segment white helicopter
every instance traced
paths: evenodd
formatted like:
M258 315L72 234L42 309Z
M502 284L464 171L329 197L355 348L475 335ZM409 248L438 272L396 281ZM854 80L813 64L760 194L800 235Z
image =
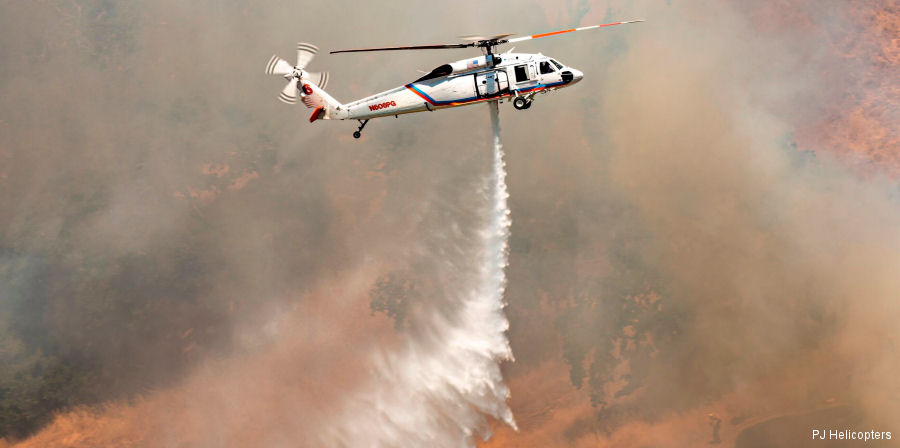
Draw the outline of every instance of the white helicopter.
M345 104L340 103L324 90L329 78L328 73L307 72L305 68L319 50L315 45L298 42L297 64L293 66L274 54L266 66L266 74L282 76L289 81L278 98L285 103L295 104L299 98L307 107L314 109L308 121L313 122L320 119L358 120L360 125L353 135L357 139L370 119L474 104L511 98L516 110L529 109L536 93L544 93L573 85L583 78L582 72L541 54L512 53L512 49L497 55L494 50L499 45L574 32L644 21L630 20L563 30L510 39L511 33L492 36L461 36L467 43L370 48L330 51L334 53L428 49L447 49L480 47L484 55L442 65L411 83Z

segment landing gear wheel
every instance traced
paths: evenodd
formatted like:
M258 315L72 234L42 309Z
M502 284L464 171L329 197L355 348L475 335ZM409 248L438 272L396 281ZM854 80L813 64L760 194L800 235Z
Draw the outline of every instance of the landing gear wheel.
M353 133L353 137L357 139L361 138L361 132L368 122L369 120L367 119L365 120L358 120L360 124L358 130Z
M531 106L529 101L528 101L523 97L516 97L513 101L514 108L518 110L521 110L526 109Z

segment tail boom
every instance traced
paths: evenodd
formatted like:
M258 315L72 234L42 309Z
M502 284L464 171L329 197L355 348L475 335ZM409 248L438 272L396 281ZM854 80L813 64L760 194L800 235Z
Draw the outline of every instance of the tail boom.
M347 118L346 108L342 104L313 82L308 81L306 77L301 76L297 83L300 91L301 101L309 108L314 109L313 113L310 117L310 123L323 118L325 120L332 119L343 119Z

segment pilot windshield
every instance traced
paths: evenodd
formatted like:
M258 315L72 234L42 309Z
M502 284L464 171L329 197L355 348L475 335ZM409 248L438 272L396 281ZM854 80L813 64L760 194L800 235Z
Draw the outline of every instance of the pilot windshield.
M543 61L541 62L540 63L540 73L543 74L549 74L554 72L555 70L551 65L549 61Z

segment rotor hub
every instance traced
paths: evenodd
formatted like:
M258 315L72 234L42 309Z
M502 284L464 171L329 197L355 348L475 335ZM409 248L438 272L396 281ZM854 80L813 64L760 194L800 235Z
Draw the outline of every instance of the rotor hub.
M284 77L286 79L298 79L302 77L302 72L304 72L300 68L295 66L290 73L285 74Z

